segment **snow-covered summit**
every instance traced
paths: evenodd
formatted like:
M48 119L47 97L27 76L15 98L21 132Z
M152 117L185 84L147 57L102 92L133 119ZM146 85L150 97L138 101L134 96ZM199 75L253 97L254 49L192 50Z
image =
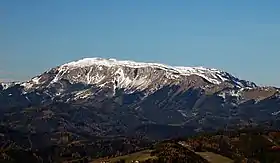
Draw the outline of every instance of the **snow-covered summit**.
M80 60L64 64L60 67L64 69L70 68L80 68L94 66L116 67L122 67L139 68L143 68L147 67L159 69L164 70L169 73L175 74L181 76L185 76L196 75L201 77L213 84L219 84L226 81L231 81L235 83L240 87L241 87L245 86L239 80L239 79L233 76L226 72L211 68L206 68L201 66L199 67L191 67L177 66L173 66L157 63L149 63L139 62L124 60L109 59L97 58L85 58Z
M85 58L83 59L67 63L62 65L62 67L66 67L64 66L71 67L86 67L94 65L100 65L109 67L116 66L122 66L134 68L151 67L164 69L172 71L176 71L179 73L184 73L193 71L197 70L198 71L207 71L220 72L219 70L215 69L206 68L201 66L199 67L190 67L176 66L172 66L159 63L139 62L132 61L128 60L119 60L111 58L110 59L98 58Z
M207 73L212 73L213 75L219 73L226 73L216 69L210 68L206 68L201 66L197 67L192 67L176 66L172 66L159 63L152 63L138 62L126 60L109 59L97 58L85 58L83 59L67 63L62 65L61 67L68 67L72 68L83 67L87 67L95 65L110 67L119 66L135 68L142 68L146 67L157 68L173 72L178 73L181 75L186 75L197 74L202 73L200 74Z
M256 86L254 83L243 80L241 80L226 72L215 69L200 67L191 67L173 66L157 63L147 63L131 61L122 61L114 59L90 58L86 58L80 60L63 64L39 75L26 82L21 83L21 86L25 88L26 91L37 89L48 89L55 87L52 91L56 91L60 94L66 91L73 91L73 88L70 89L70 87L81 84L91 87L93 85L100 88L108 88L111 90L115 90L116 88L123 89L127 92L144 91L150 94L158 90L163 87L175 85L180 86L185 89L192 87L206 87L209 85L219 85L222 83L228 84L234 87L244 88L247 87L251 88Z

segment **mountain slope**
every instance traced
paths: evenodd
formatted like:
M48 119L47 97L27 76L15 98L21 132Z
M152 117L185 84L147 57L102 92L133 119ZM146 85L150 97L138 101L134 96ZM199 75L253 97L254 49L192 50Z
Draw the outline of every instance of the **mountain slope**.
M48 133L53 136L57 132L69 132L77 134L102 136L131 135L139 135L159 139L189 134L194 134L201 131L211 131L226 127L245 126L249 125L268 124L274 127L279 126L280 100L279 89L271 87L259 87L252 82L239 79L228 73L214 69L199 67L175 67L154 63L141 63L130 61L119 61L112 59L88 58L68 63L51 69L25 82L19 83L0 89L0 106L1 120L4 125L14 130L36 133Z

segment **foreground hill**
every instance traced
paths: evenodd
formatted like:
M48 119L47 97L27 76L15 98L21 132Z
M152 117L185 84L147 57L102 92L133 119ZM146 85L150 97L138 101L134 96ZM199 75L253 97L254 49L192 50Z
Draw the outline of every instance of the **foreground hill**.
M263 132L263 129L255 129L253 130L246 130L223 132L208 134L204 134L196 136L170 140L157 143L151 148L149 150L145 150L127 155L109 158L103 158L93 161L93 163L108 162L127 162L136 161L148 163L155 162L194 162L225 163L243 162L266 163L280 163L280 131L269 131Z
M111 139L97 138L91 142L74 141L62 143L57 146L50 146L47 148L39 148L34 150L28 146L30 142L23 142L26 140L18 133L9 130L10 137L1 137L6 141L2 141L1 148L0 162L10 163L21 162L37 163L38 162L81 162L102 163L106 162L117 163L125 162L160 163L178 163L182 162L197 163L280 163L280 131L266 131L262 128L260 129L251 129L232 131L222 131L214 133L205 133L194 136L168 140L153 143L146 140L116 137Z

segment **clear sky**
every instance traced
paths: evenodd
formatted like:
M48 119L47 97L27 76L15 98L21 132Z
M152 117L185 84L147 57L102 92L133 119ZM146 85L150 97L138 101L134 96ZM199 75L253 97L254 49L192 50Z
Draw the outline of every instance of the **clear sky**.
M202 66L221 69L229 72L243 79L254 81L258 84L280 86L280 0L275 0L0 0L0 80L25 80L51 68L69 61L80 59L86 57L98 57L124 59L147 62L159 62L172 65L187 66Z

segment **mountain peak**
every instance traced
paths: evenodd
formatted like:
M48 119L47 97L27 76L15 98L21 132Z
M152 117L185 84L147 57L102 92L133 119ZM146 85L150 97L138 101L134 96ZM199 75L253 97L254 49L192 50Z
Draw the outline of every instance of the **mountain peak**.
M256 86L254 83L243 80L241 80L226 72L203 67L193 67L173 66L157 63L148 63L114 59L92 58L85 58L83 59L67 63L52 69L40 75L33 78L29 81L21 84L26 90L32 89L42 88L57 87L54 89L58 90L57 86L61 88L60 92L65 89L65 84L81 84L89 86L106 87L111 89L109 90L115 90L115 88L119 88L123 89L127 92L143 91L146 92L151 93L165 86L179 85L186 89L190 87L199 87L203 88L212 85L229 84L234 87L243 88L253 88Z
M153 67L167 69L171 69L179 71L185 69L193 69L206 70L219 71L219 70L211 68L206 68L202 66L194 67L176 66L172 66L160 63L143 62L139 62L128 60L118 60L114 58L110 58L108 59L96 57L94 58L85 58L75 61L64 64L63 63L62 67L68 66L66 67L86 67L94 65L99 65L111 67L112 66L122 66L135 68L148 67Z
M124 68L125 67L134 69L143 68L151 68L155 70L159 70L164 71L168 74L171 74L171 76L185 76L196 75L201 77L209 82L213 84L219 84L226 81L230 81L234 83L238 86L240 87L244 87L244 81L242 85L239 79L229 74L229 73L212 68L206 68L201 66L197 67L174 66L167 65L159 63L139 62L132 61L128 60L119 60L111 58L110 59L98 58L85 58L83 59L67 63L60 66L60 68L65 69L71 69L84 68L94 66L103 66L109 68L113 68L118 69L122 67ZM252 84L250 85L254 85L256 84Z

